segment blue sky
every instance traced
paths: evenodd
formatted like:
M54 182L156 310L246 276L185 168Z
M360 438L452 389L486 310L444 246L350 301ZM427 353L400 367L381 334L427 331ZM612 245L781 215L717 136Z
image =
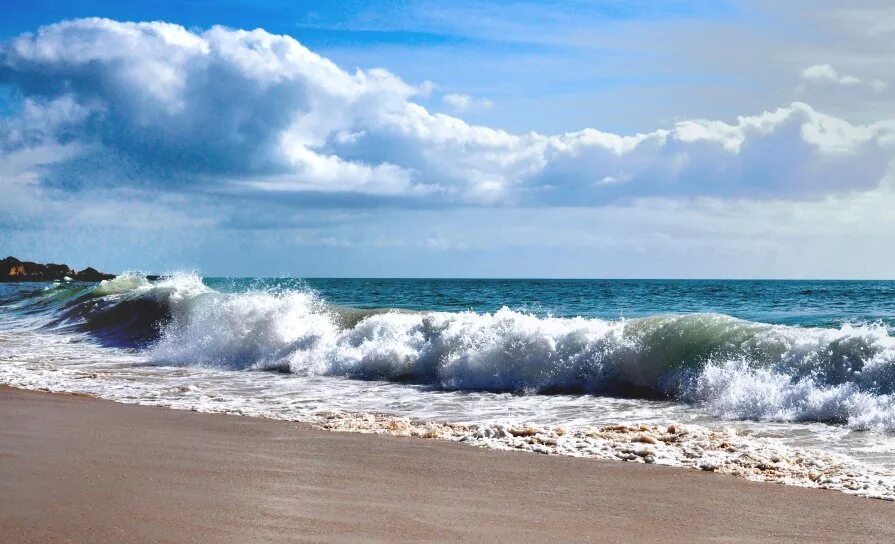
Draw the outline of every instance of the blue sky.
M893 79L895 11L883 2L836 3L818 2L467 2L7 2L9 16L0 20L0 179L0 251L26 258L118 269L165 271L192 269L214 275L597 277L893 277L895 258L883 250L895 232L890 166L895 138Z
M66 19L99 16L125 21L168 21L190 28L206 28L216 25L247 29L262 28L270 32L291 35L310 48L346 67L384 67L412 82L436 79L443 90L461 93L479 92L503 99L489 112L472 112L473 117L492 126L517 130L578 130L589 116L603 128L617 130L647 130L655 128L652 117L631 116L638 110L618 99L625 114L613 114L620 104L605 108L597 101L602 94L658 88L686 88L694 85L720 87L741 83L731 77L694 67L686 73L658 69L662 61L656 50L596 46L561 39L572 23L581 34L593 34L632 23L691 22L726 23L750 17L740 6L728 2L582 1L560 2L446 2L383 1L212 2L204 1L110 2L82 1L37 3L12 0L12 16L0 22L0 37L9 38ZM677 109L665 111L666 122L679 114ZM531 111L530 103L537 103L543 111ZM591 112L582 120L581 107ZM523 120L518 111L527 111Z

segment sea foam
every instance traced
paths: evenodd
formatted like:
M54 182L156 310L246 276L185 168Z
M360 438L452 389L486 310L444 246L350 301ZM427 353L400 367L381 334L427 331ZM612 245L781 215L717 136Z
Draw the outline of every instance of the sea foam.
M35 312L52 310L57 316L49 325L86 332L104 345L134 349L156 364L207 367L241 371L276 370L302 376L320 376L417 384L437 390L523 393L527 395L565 393L684 401L720 418L764 421L841 423L853 428L895 433L895 339L883 324L849 325L833 328L774 325L709 313L661 315L632 319L565 318L544 316L507 308L488 313L361 310L334 306L309 289L252 290L230 293L210 289L197 275L183 274L151 282L136 274L127 274L92 288L60 286L49 291L37 290L26 295Z
M309 290L256 291L224 294L205 287L196 276L179 276L155 283L138 285L131 290L103 298L129 301L149 299L166 301L158 337L147 350L157 363L210 366L240 370L274 369L306 376L340 376L357 379L418 383L439 389L537 394L563 392L678 399L699 405L718 417L774 421L817 421L846 424L853 428L895 432L895 340L883 325L843 326L839 328L807 328L751 322L719 314L660 315L628 320L544 317L505 308L492 313L458 312L360 312L330 305Z

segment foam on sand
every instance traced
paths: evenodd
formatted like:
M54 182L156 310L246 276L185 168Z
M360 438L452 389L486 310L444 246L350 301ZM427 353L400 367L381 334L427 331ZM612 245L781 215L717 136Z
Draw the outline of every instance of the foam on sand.
M773 440L742 433L730 428L710 429L700 426L672 424L665 426L637 424L576 428L530 424L518 425L462 425L369 414L330 413L319 413L318 426L328 430L375 433L451 440L488 448L642 463L652 463L729 474L756 481L835 490L866 497L895 501L895 475L890 471L860 463L846 457L810 449L785 447Z

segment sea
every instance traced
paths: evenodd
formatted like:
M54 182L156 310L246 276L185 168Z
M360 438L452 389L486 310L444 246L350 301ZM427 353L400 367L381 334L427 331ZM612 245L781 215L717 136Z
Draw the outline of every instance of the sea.
M678 426L727 432L787 448L827 453L886 474L895 469L895 281L828 281L218 278L186 273L150 280L141 274L127 273L107 282L0 283L0 383L31 389L84 393L123 402L312 422L338 414L457 424L473 429L539 425L554 429L584 429L610 425ZM650 454L613 452L621 457L647 459ZM526 433L503 434L515 441ZM490 431L475 436L501 437Z

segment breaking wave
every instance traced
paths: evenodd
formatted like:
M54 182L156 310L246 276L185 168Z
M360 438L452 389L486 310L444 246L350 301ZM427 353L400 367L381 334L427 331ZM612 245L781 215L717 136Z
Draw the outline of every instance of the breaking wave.
M365 310L332 306L308 289L259 290L228 294L208 288L198 276L185 274L151 282L138 275L128 274L93 287L61 285L20 295L21 312L53 314L43 326L74 329L92 334L101 343L143 351L157 364L200 365L242 370L274 370L304 375L341 376L356 379L409 382L439 389L526 393L530 394L571 393L678 399L701 406L711 414L727 418L778 421L816 421L846 424L853 428L895 432L895 339L883 325L843 326L839 328L796 327L747 321L720 314L659 315L629 320L543 317L506 308L492 313Z

